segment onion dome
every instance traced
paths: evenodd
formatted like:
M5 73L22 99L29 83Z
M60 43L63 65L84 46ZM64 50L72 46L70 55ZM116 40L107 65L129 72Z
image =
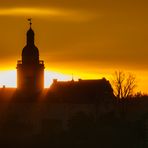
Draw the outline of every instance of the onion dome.
M34 41L34 36L35 36L34 32L31 27L30 25L30 28L27 32L27 45L23 48L22 55L22 60L23 64L38 64L39 62L39 51L37 47L35 46Z

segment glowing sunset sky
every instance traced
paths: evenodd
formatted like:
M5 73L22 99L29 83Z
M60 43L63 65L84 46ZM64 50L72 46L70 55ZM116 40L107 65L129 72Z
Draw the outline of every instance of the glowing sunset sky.
M138 89L147 93L148 83L148 8L148 2L144 0L69 0L1 0L0 11L0 30L1 34L0 41L0 85L5 84L9 86L13 86L16 80L15 69L17 60L21 58L21 53L26 41L26 32L28 29L28 25L27 18L33 18L33 29L35 33L36 44L40 52L40 59L44 59L47 72L46 73L46 82L49 76L50 79L58 77L60 79L66 80L71 78L72 72L75 78L95 78L95 79L103 77L110 79L115 70L121 70L130 72L136 75L138 83Z

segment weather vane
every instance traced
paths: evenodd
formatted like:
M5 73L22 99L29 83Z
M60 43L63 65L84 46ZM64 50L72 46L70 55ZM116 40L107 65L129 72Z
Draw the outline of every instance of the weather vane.
M28 19L30 26L31 29L32 22L32 18L30 18Z

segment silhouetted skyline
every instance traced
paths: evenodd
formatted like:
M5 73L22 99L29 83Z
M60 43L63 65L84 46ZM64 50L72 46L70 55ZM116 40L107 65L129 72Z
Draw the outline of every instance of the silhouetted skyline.
M37 147L42 148L51 147L56 148L60 147L69 148L88 148L92 147L109 148L148 148L148 95L136 91L138 90L147 92L148 84L148 62L147 58L148 50L147 38L148 30L147 23L148 1L108 0L103 1L99 0L49 0L20 0L22 1L15 0L11 1L1 0L0 13L0 28L1 33L0 42L0 85L4 85L0 89L0 147L18 147L22 148ZM11 83L12 79L14 87L17 80L17 88L9 88L4 82L6 81ZM43 86L48 82L48 89ZM6 75L5 70L8 70L8 78ZM134 89L138 86L137 90Z
M46 69L55 72L70 75L74 74L75 77L88 78L99 78L105 75L109 80L111 75L116 70L130 71L136 75L138 79L139 90L146 92L148 87L148 80L147 76L148 74L147 51L148 47L147 40L147 35L148 31L147 26L147 1L125 1L121 0L120 2L116 0L110 1L98 1L94 0L90 1L79 0L71 1L66 0L60 1L61 0L56 1L52 0L51 1L43 0L33 1L35 0L28 1L22 0L21 2L16 0L8 2L1 0L0 15L1 20L0 29L1 33L0 58L0 66L1 70L15 70L16 60L20 58L20 50L25 43L25 39L24 34L27 29L26 19L32 17L34 22L33 26L37 36L36 39L36 44L40 50L42 50L40 57L46 62Z

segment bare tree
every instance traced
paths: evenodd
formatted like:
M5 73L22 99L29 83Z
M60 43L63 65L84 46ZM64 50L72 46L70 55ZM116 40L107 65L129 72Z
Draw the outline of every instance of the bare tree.
M114 93L116 97L121 99L123 98L127 98L131 96L132 95L133 95L134 90L136 87L136 77L132 74L128 73L130 74L125 74L124 72L120 71L115 71L114 78L113 77L112 88L113 86Z

